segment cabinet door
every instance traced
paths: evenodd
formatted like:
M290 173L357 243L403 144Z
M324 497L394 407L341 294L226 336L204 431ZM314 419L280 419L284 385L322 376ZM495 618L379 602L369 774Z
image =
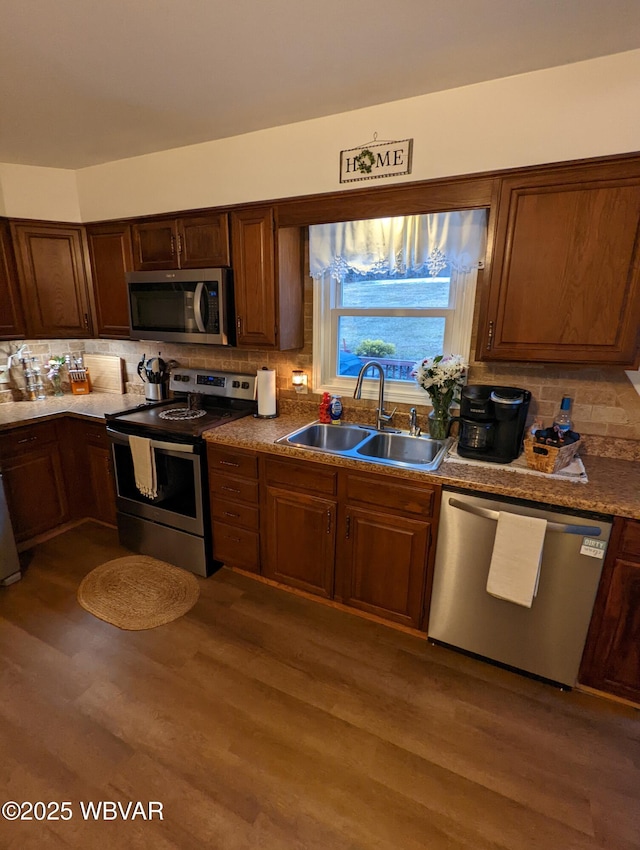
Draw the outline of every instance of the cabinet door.
M14 532L17 542L28 540L57 526L70 518L65 490L60 452L56 443L3 459L3 476L8 505Z
M171 218L166 220L133 223L132 228L133 250L133 261L134 269L138 271L148 271L179 268L178 239L177 222Z
M11 228L18 265L18 273L22 302L25 310L28 336L35 338L71 338L88 337L92 335L88 299L88 261L84 231L81 226L12 223Z
M90 483L92 507L91 513L95 518L114 525L116 521L116 501L111 451L109 447L104 446L93 443L88 443L86 448L87 466Z
M0 221L0 339L20 339L25 337L26 333L25 323L19 296L17 274L11 242L9 227L7 222Z
M262 521L263 555L263 576L330 599L333 594L336 501L303 493L267 486Z
M274 218L272 208L259 208L232 213L232 237L235 299L236 303L237 345L247 347L277 347L275 270L274 249Z
M128 298L125 273L132 270L133 264L131 233L130 225L125 224L90 225L87 230L93 281L96 325L96 332L99 337L116 338L129 338L129 317Z
M616 519L600 584L579 677L581 683L612 694L640 703L640 522L627 521Z
M340 573L343 577L343 601L349 605L408 626L419 628L423 617L427 561L430 539L430 523L372 509L358 508L347 505L341 523L341 539L339 545Z
M557 169L503 180L498 209L494 255L491 266L486 312L480 325L477 352L478 359L634 365L637 354L637 328L640 321L640 264L638 260L640 225L640 178L631 166L623 163Z
M228 219L226 214L183 218L178 220L178 238L179 260L180 268L193 268L222 267L230 265L230 257Z

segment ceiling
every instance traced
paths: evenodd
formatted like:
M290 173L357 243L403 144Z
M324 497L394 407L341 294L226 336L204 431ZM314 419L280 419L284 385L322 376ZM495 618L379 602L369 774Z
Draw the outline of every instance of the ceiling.
M100 0L0 0L0 162L76 169L108 161L250 132L474 83L640 48L640 0L365 0Z

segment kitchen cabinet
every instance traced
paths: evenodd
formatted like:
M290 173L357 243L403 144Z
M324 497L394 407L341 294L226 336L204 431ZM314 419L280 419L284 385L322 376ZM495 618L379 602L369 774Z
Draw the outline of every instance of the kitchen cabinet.
M88 255L84 227L72 225L20 222L12 221L10 225L17 263L19 288L26 321L27 335L32 338L83 338L92 336L93 331L90 319Z
M116 497L111 448L104 423L66 417L61 434L60 444L63 457L65 477L69 502L73 518L91 517L113 525L116 523Z
M8 222L0 220L0 339L23 339L27 333L17 285L17 274L9 226Z
M495 222L494 247L481 316L476 356L482 360L530 361L633 366L638 363L637 330L640 320L640 177L637 161L622 159L616 162L581 164L564 167L534 169L502 179Z
M127 288L125 274L133 269L133 254L130 224L122 223L91 225L87 227L87 235L92 274L95 311L95 330L98 337L111 338L129 338L129 313Z
M582 662L579 678L580 683L640 704L640 522L627 519L615 518Z
M238 347L263 348L286 350L301 348L303 344L303 281L301 247L301 231L298 227L277 228L273 207L259 207L231 212L231 226Z
M57 424L53 421L15 428L3 433L0 443L0 458L8 506L16 541L20 543L46 532L67 521L71 518L66 491L62 457L58 440Z
M132 226L134 270L147 271L168 269L218 267L230 266L230 256L228 218L227 213L221 213L135 222Z
M318 464L264 458L261 477L262 501L261 507L262 527L263 575L273 580L328 598L333 597L337 503L337 473Z
M207 448L212 529L213 558L223 564L256 573L260 572L258 461L255 454L209 444Z
M432 537L438 500L435 486L427 485L419 486L397 482L376 474L345 473L341 485L341 508L339 524L338 563L336 592L345 604L410 627L419 628L422 624L426 608L427 580L433 554Z

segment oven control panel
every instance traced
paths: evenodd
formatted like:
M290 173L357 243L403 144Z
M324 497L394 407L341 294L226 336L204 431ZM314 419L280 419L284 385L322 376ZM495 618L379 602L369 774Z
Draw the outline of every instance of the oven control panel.
M171 373L169 387L173 392L196 393L234 399L255 400L256 375L185 368L177 366Z

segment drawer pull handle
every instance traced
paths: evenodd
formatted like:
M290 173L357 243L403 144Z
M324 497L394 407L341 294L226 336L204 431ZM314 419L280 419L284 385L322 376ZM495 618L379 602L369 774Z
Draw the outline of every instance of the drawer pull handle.
M234 518L239 518L239 514L227 511L224 511L223 514L224 516Z
M351 518L349 514L346 518L346 536L345 534L346 539L350 539L351 522Z
M240 540L240 538L227 535L227 539L234 542L238 543L242 542Z
M18 444L21 444L38 440L37 436L31 436L29 437L23 438L19 440L18 439Z
M226 486L222 486L221 489L222 491L229 492L236 494L240 494L240 490Z
M327 510L326 512L327 524L326 529L326 533L329 534L331 533L332 523L332 515L331 510Z
M222 460L220 460L219 462L221 466L222 465L235 467L239 467L239 463L237 462Z

